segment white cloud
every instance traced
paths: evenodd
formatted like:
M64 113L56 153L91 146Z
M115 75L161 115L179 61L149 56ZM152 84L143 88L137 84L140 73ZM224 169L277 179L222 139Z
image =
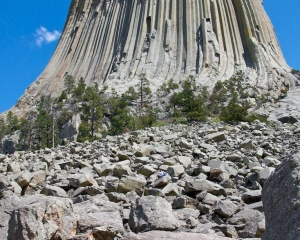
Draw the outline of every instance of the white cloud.
M41 26L41 27L37 29L34 35L36 39L36 43L39 47L40 46L45 42L45 43L49 43L55 41L60 38L61 33L59 31L55 30L52 32L48 31L45 27Z

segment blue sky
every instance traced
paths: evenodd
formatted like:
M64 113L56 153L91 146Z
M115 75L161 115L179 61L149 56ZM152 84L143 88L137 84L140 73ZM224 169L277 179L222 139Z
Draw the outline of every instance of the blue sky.
M54 51L65 22L71 0L20 0L16 1L8 0L1 0L0 9L0 111L1 113L13 106L26 89L41 73L50 59ZM264 0L264 6L273 23L283 52L288 64L295 69L300 69L300 36L298 15L300 8L300 0Z

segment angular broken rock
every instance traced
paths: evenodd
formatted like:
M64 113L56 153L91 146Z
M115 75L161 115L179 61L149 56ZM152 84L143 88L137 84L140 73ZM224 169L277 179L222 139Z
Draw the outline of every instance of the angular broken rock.
M113 176L116 176L120 178L123 176L129 176L133 173L132 172L129 166L128 165L120 164L116 164L113 169Z
M238 233L239 237L244 238L257 238L261 237L264 232L265 226L265 221L263 213L259 212L260 211L245 208L227 220L227 223L233 225L241 225L237 228L239 228Z
M160 178L159 178L152 183L152 186L155 188L167 185L171 180L170 174L169 176L167 173L167 175Z
M249 190L242 194L242 197L241 197L244 202L249 204L252 203L261 201L262 195L262 194L261 190L257 190L253 191Z
M171 177L181 177L184 172L184 167L181 165L176 165L168 167L167 172Z
M67 198L69 197L67 193L66 193L64 189L61 188L56 186L47 185L41 190L41 194L43 194L47 196L53 196L58 197Z
M140 232L154 230L162 230L173 231L177 229L180 225L178 221L173 214L171 204L163 198L159 197L151 196L143 196L145 197L138 198L135 203L131 210L129 220L129 225L132 231L136 232Z
M221 200L217 202L216 202L214 206L214 209L215 213L216 213L223 217L228 218L235 214L239 209L239 207L231 201L229 200Z
M76 231L76 217L73 211L73 205L71 199L53 197L42 195L33 195L22 199L19 206L12 212L8 227L8 233L7 240L26 239L65 239L73 234L72 232Z
M225 195L225 191L223 187L218 184L212 182L208 180L200 179L195 179L197 180L190 181L186 181L185 184L185 191L188 193L198 193L202 191L206 191L215 195Z
M216 132L218 133L213 133L205 136L205 141L208 142L212 141L219 142L226 140L226 136L225 136L224 132Z
M299 222L300 224L300 187L299 183L300 169L300 153L298 152L285 159L266 181L263 187L262 196L263 205L266 219L266 230L262 238L263 240L274 239L299 239L300 233Z
M141 196L143 194L144 188L146 184L146 180L137 177L131 176L125 176L121 178L119 183L118 185L117 192L121 193L125 193L129 192L134 191L139 195Z

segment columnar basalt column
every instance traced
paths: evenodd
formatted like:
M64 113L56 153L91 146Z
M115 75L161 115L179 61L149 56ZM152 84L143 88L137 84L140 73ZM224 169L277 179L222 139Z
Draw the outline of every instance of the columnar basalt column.
M126 90L128 86L136 84L141 74L145 74L150 81L151 87L155 89L171 78L178 82L190 75L194 76L197 84L212 87L219 80L223 81L228 79L236 73L242 71L245 79L252 85L262 90L273 89L279 89L283 81L293 86L294 80L282 54L272 25L263 7L262 0L94 0L73 0L71 4L63 33L51 60L45 69L35 82L30 86L20 101L29 96L37 97L41 94L51 94L55 96L59 94L63 88L63 79L66 74L72 75L77 79L83 77L89 86L96 82L100 85L112 86L118 91Z

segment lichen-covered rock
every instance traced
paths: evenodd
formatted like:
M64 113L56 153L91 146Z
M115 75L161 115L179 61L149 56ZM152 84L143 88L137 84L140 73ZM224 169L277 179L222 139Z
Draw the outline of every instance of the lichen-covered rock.
M65 239L76 232L76 217L73 211L73 205L70 199L52 197L43 195L33 195L19 200L19 205L11 213L8 225L7 239L11 240L20 239L52 239Z
M263 240L274 239L285 239L290 240L295 239L299 239L300 233L300 186L299 182L300 176L300 153L298 152L285 159L282 163L265 182L262 193L262 197L266 220L266 230L262 238Z
M117 192L124 193L135 191L138 195L142 195L144 188L146 184L146 180L144 180L144 179L132 176L125 176L121 178L119 183L118 186Z
M261 237L264 232L265 228L265 220L264 215L260 212L256 210L250 209L245 208L227 220L227 223L233 225L238 225L238 233L239 237L244 238L250 238Z
M129 225L132 230L137 233L140 232L154 230L163 230L172 231L177 229L180 225L178 221L173 214L171 204L164 199L160 197L150 196L143 196L145 197L138 198L135 203L130 212Z

